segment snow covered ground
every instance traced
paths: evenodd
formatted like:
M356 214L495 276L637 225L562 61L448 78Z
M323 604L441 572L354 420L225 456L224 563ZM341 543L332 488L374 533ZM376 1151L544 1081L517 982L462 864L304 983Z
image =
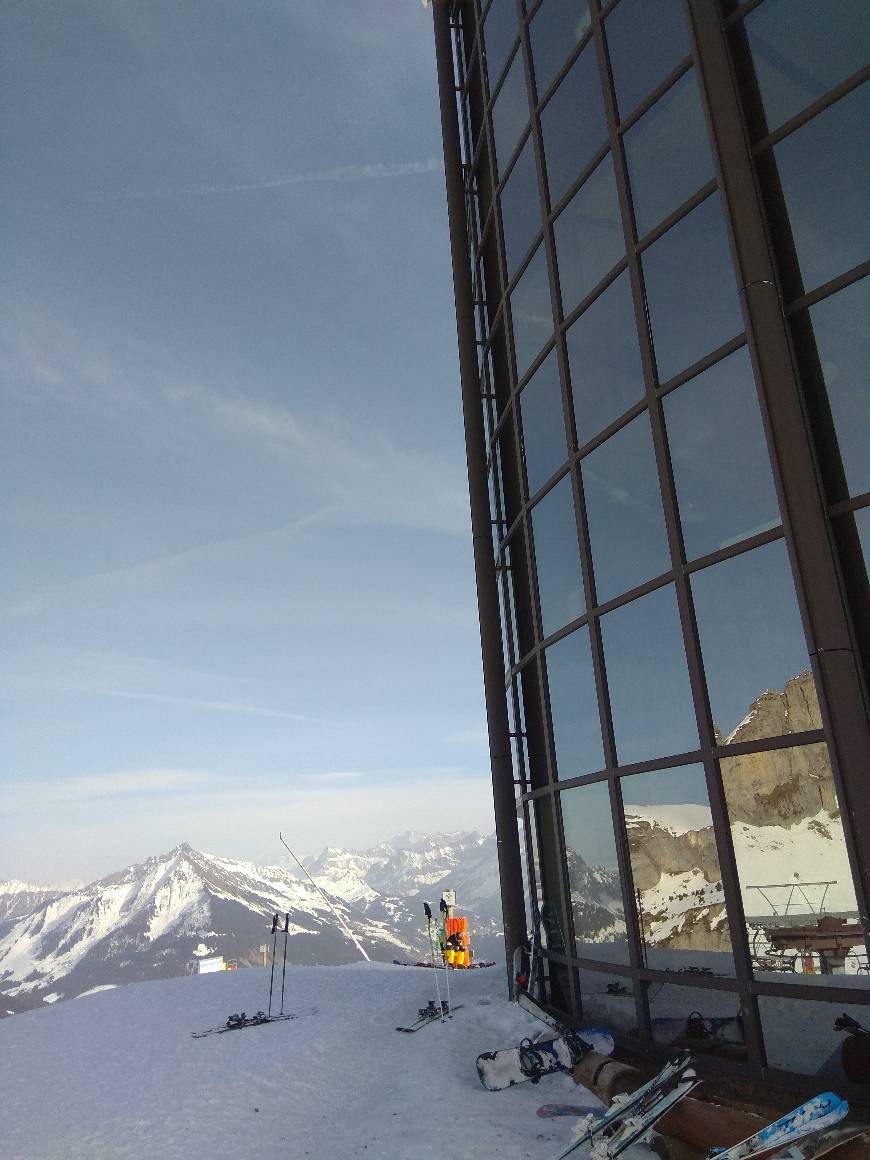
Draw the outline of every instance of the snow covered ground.
M551 1159L572 1138L573 1119L538 1119L536 1109L543 1101L598 1103L564 1074L490 1094L480 1086L474 1062L480 1051L515 1045L544 1026L505 999L505 975L501 968L451 973L451 998L463 1006L447 1024L432 1024L413 1036L397 1033L436 992L433 971L371 963L339 967L288 967L284 1010L317 1010L300 1019L193 1040L190 1032L222 1024L231 1012L253 1013L268 1004L269 971L263 968L127 985L0 1021L0 1151L5 1160L233 1160L243 1157L330 1160L358 1157L397 1160L463 1160L474 1157ZM635 1146L625 1157L650 1157L646 1147Z

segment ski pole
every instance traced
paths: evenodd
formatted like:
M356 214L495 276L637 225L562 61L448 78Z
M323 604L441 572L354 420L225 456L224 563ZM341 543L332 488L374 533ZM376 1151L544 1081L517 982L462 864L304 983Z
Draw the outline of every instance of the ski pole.
M432 932L432 912L428 902L424 902L424 911L426 918L429 937L432 960L433 970L435 977L437 999L442 1022L444 1021L444 1015L440 992L440 985L438 979L438 971L436 962L434 940Z
M273 934L273 947L270 980L270 986L268 1014L271 1018L271 1012L272 996L274 973L274 968L278 921L279 921L279 916L276 912L273 917L271 931Z
M285 921L284 932L285 936L284 947L284 954L282 974L281 1007L281 1013L283 1016L284 994L286 967L286 961L287 945L289 925L289 911L285 915Z
M448 1014L451 1013L450 984L450 970L446 955L444 956L444 963L447 997ZM444 897L440 901L440 911L441 913L446 947L448 907Z

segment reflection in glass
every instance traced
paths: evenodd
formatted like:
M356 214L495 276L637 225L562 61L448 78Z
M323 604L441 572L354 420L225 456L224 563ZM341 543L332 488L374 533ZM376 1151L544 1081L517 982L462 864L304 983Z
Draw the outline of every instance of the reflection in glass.
M870 27L865 0L839 0L835 3L821 4L816 0L767 0L747 15L744 22L769 130L773 131L865 65L870 54Z
M569 329L566 338L579 443L583 444L596 435L644 395L644 378L636 334L635 320L628 272L624 271L592 303Z
M691 574L691 583L712 716L721 744L739 743L817 726L808 722L818 713L811 674L805 672L809 663L785 542L778 540Z
M516 631L519 651L519 657L525 656L532 648L534 644L531 594L529 588L526 547L526 538L521 524L511 537L506 562L508 566L505 577L511 616Z
M579 968L581 996L581 1020L588 1025L599 1025L624 1033L636 1033L637 1023L633 990L633 981L631 977L604 973L597 970Z
M687 986L651 984L648 992L653 1041L690 1051L694 1054L708 1054L727 1059L745 1060L747 1056L743 1023L739 996L732 992Z
M759 996L758 1003L768 1064L774 1068L811 1074L818 1077L820 1088L836 1088L846 1080L866 1083L866 1054L860 1050L862 1045L836 1027L835 1022L844 1015L856 1021L866 1029L870 1029L870 1007L863 1005L790 999L765 995ZM838 977L836 984L841 986L848 981ZM812 981L804 976L802 982Z
M601 621L608 684L619 763L623 765L693 750L698 747L698 737L680 624L673 585L667 585L607 614Z
M565 61L590 26L591 19L587 0L547 0L538 9L530 25L530 35L537 91L539 99L543 97Z
M508 281L512 279L520 263L528 251L536 235L541 231L542 225L539 202L536 164L531 136L519 156L500 196Z
M556 220L554 230L561 286L563 313L568 315L624 255L625 249L612 161L609 153L596 168Z
M663 405L687 559L694 559L777 525L781 522L748 350L743 347L666 396Z
M523 390L520 397L524 451L528 484L528 494L533 495L567 460L567 443L563 418L562 394L555 347L536 371Z
M644 411L585 457L581 463L581 468L594 571L597 603L602 604L670 569L670 559L648 411Z
M820 743L721 759L720 763L745 916L751 958L755 975L789 981L866 982L858 972L866 963L863 929L859 920L842 820L826 744Z
M522 380L532 362L553 332L553 323L546 257L543 245L540 245L521 276L510 297L516 360L517 381Z
M855 512L854 516L867 571L870 572L870 507L865 507Z
M867 388L867 368L870 364L870 335L867 324L870 313L870 278L865 278L816 304L809 311L844 470L850 495L855 496L870 491L870 393Z
M493 0L486 16L483 29L490 89L494 89L518 33L516 5L515 0Z
M621 963L628 963L628 945L608 786L605 781L563 791L561 798L569 887L574 918L575 952L577 956Z
M741 332L743 326L720 198L716 192L669 230L642 254L651 327L660 382L665 382Z
M525 733L526 751L531 789L539 789L549 784L546 747L543 722L538 660L534 658L515 676L522 714L522 727Z
M588 627L583 626L546 649L546 662L557 777L563 780L600 771L605 764Z
M870 135L866 132L870 117L870 85L865 83L780 142L774 151L805 291L809 291L866 260L870 244L870 216L867 212L866 175L870 170Z
M552 799L546 797L534 800L533 807L538 844L537 849L538 894L542 944L549 950L560 953L566 953L565 923L561 908L559 884L561 873L558 856L558 846L554 821Z
M529 109L525 79L523 55L521 51L517 51L492 108L492 121L497 167L499 178L506 170L510 159L529 120Z
M714 176L712 157L694 71L690 70L657 101L624 136L626 159L628 167L638 236L642 237L677 208Z
M532 510L531 515L538 575L538 587L544 638L582 615L585 610L581 579L581 569L570 475L566 475Z
M602 93L594 43L590 43L582 52L541 113L541 124L551 205L556 205L607 138Z
M690 52L684 7L681 0L658 0L654 5L647 0L622 0L605 21L606 35L620 115L624 119Z
M703 974L734 975L734 966L718 856L703 765L695 764L625 777L621 781L635 900L645 965L651 968L699 972Z

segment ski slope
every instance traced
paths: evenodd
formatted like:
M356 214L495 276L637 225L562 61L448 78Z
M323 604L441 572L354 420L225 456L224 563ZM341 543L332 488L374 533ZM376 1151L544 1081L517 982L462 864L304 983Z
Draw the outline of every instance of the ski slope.
M418 1007L436 996L433 971L372 963L338 967L287 967L285 1010L317 1008L316 1013L291 1021L192 1040L190 1032L222 1024L230 1012L254 1012L268 1003L269 971L264 968L132 984L0 1021L0 1150L5 1160L233 1160L243 1157L325 1160L365 1157L374 1160L552 1159L572 1138L573 1121L538 1119L535 1109L545 1101L596 1103L595 1098L561 1074L492 1094L481 1088L474 1065L479 1052L515 1044L544 1026L506 999L503 969L451 973L451 999L465 1005L450 1022L428 1026L415 1035L397 1034L395 1026L412 1021ZM635 1145L624 1156L649 1159L648 1148ZM276 991L280 999L280 944Z

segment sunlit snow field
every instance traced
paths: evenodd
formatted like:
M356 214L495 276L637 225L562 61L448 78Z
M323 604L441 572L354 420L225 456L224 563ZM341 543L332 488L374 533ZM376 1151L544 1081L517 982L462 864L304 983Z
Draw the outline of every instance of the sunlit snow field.
M445 1157L553 1158L572 1137L572 1119L545 1120L535 1116L538 1105L550 1101L596 1103L593 1097L562 1074L493 1094L480 1087L474 1060L481 1051L513 1045L544 1026L506 1000L503 968L451 973L451 1000L464 1006L449 1023L431 1025L413 1036L396 1033L436 991L432 970L376 964L346 966L287 968L284 1010L318 1009L301 1019L194 1040L190 1032L221 1024L231 1012L253 1013L268 1004L269 970L262 968L131 985L86 996L0 1021L0 1154L7 1160L237 1160L241 1157L330 1160L357 1157L426 1160ZM624 1155L650 1156L646 1148L636 1147ZM275 990L280 1004L280 948Z

